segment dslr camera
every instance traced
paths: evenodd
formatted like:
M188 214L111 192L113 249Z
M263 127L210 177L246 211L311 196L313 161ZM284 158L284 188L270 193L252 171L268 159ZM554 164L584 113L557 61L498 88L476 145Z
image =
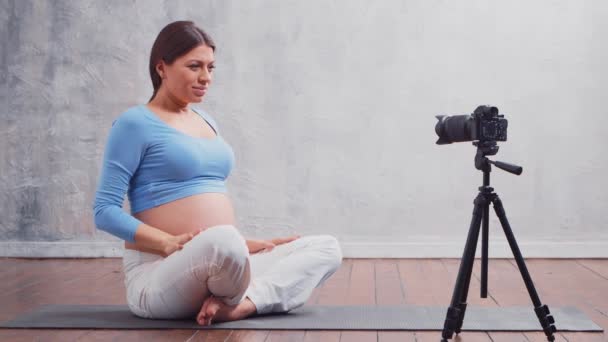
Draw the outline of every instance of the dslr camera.
M436 143L440 145L456 142L460 142L473 141L482 145L486 143L494 143L497 141L507 141L507 130L508 122L504 117L504 115L500 114L497 107L481 105L477 107L471 115L456 115L452 116L442 115L435 116L438 120L434 129L439 137Z

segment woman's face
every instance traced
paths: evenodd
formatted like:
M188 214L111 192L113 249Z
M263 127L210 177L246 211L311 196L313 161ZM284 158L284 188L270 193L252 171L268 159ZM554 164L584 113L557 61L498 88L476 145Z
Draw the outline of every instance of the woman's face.
M169 66L162 60L157 66L157 71L162 78L161 89L164 88L164 92L173 100L185 103L201 102L212 80L212 74L214 67L214 54L212 48L206 45L200 45L184 55L178 58Z

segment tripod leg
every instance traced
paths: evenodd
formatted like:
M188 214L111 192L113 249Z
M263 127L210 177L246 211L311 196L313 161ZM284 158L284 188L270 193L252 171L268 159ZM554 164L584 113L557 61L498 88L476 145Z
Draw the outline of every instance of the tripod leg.
M481 195L482 197L479 202L481 209L482 218L481 223L482 245L482 260L481 258L482 266L482 285L481 283L482 291L482 298L485 298L483 292L484 282L484 270L483 268L484 262L487 268L487 247L489 212L490 201L487 196L487 192L486 195ZM477 243L476 239L473 255L473 260L470 264L470 266L467 270L465 284L460 304L461 314L455 330L456 334L460 334L463 323L467 304L466 305L471 277L474 264L474 259Z
M466 309L466 301L473 265L479 234L482 217L483 206L488 204L488 201L481 192L476 198L474 202L474 207L473 214L465 246L456 281L452 297L450 306L447 311L442 334L442 342L452 338L454 332L460 332Z
M548 341L555 341L553 334L556 330L554 318L550 314L548 306L542 304L538 295L519 248L511 228L507 219L505 210L499 197L496 195L492 200L494 207L494 209L499 219L504 231L509 244L512 251L528 292L533 303L535 312L546 336L547 336Z
M487 298L488 268L488 259L489 219L489 200L484 207L483 212L482 228L481 259L481 273L480 296L482 298Z

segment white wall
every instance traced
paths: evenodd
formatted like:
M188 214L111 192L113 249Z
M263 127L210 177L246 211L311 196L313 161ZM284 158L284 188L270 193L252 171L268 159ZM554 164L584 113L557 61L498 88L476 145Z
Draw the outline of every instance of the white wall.
M5 102L1 131L0 178L0 249L4 255L51 256L120 255L119 240L94 229L90 210L106 137L112 119L129 106L147 101L152 91L146 69L151 45L160 28L173 20L192 19L211 34L218 46L215 84L202 106L215 117L238 159L228 183L241 229L249 236L267 237L292 233L336 235L348 257L460 257L482 173L473 167L474 147L469 143L435 146L435 114L469 114L479 103L497 105L509 121L509 135L495 159L521 164L525 172L519 177L494 169L491 181L502 199L525 257L608 257L607 181L608 161L604 154L608 141L606 100L608 75L608 3L601 1L214 1L99 2L3 1L0 10L2 46L2 65L7 80L0 90ZM491 218L490 256L510 256L497 219Z

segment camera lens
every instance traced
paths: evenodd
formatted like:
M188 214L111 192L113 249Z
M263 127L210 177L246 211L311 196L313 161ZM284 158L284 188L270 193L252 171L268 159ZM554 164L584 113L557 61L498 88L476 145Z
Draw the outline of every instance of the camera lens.
M472 136L474 120L470 115L457 115L453 116L436 116L438 120L435 127L435 131L439 138L436 143L439 144L449 144L455 142L473 141Z

